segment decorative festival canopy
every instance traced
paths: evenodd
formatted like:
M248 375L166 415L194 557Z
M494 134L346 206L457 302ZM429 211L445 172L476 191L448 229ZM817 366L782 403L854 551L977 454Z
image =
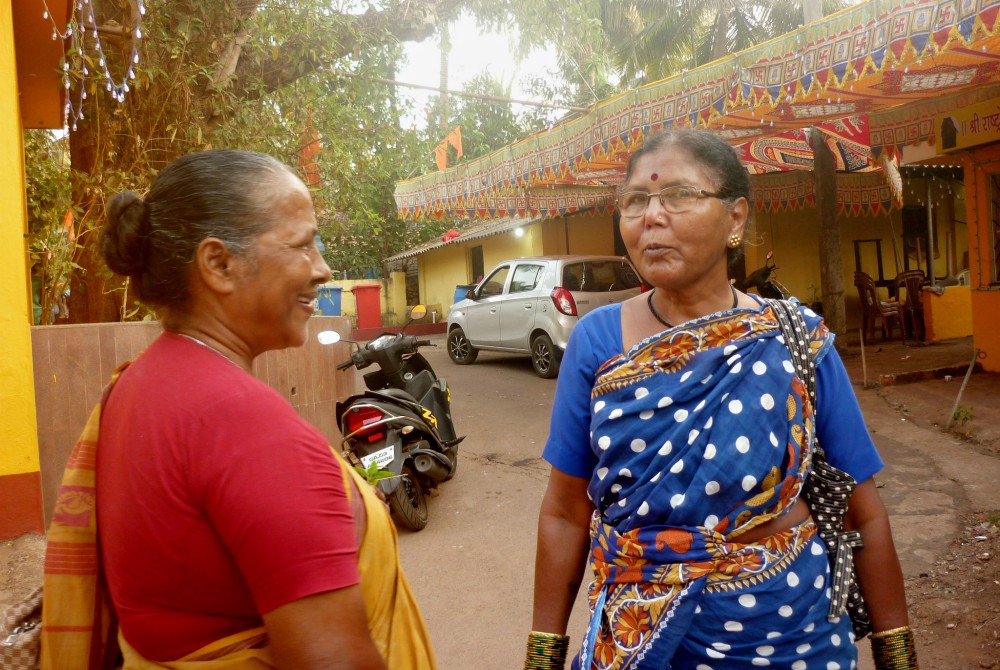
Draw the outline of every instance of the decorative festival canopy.
M587 209L613 208L614 189L623 182L626 160L650 132L673 127L711 128L736 147L751 175L787 174L785 192L799 195L776 200L771 179L753 179L759 208L790 209L809 203L813 197L810 176L800 171L812 169L812 154L804 129L811 126L823 134L843 174L838 179L840 210L851 215L887 210L899 196L895 178L887 178L898 165L903 146L934 140L934 115L1000 95L1000 0L871 0L842 11L779 38L687 72L597 103L589 112L482 157L447 170L396 184L395 199L403 219L490 219L508 217L555 217Z

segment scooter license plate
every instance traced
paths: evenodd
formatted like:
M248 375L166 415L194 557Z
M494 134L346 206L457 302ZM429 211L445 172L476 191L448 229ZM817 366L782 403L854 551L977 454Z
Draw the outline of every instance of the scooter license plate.
M381 450L365 455L359 457L363 465L366 469L370 467L373 462L376 463L378 468L382 469L394 460L394 446L391 445Z

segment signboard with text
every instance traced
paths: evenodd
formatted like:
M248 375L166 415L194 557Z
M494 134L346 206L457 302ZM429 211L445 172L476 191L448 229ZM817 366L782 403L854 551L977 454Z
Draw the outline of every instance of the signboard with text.
M993 142L1000 141L1000 98L935 116L936 149L943 154Z

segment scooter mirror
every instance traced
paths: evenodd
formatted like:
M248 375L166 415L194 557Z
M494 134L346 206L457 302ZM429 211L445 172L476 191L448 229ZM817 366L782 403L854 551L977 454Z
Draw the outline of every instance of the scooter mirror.
M413 307L410 312L410 318L413 320L420 320L426 316L427 310L425 306L421 304L418 304Z
M770 261L773 257L773 250L769 250L766 255L766 260Z
M327 345L337 343L341 341L341 335L336 331L327 330L329 331L322 331L317 334L317 339L320 344Z

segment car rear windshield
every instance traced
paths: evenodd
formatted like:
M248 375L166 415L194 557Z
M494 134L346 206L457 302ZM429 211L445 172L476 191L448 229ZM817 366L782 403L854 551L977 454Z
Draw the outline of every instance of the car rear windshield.
M592 260L568 264L563 268L562 286L570 291L599 292L626 290L640 287L641 282L638 276L629 263L623 260Z

